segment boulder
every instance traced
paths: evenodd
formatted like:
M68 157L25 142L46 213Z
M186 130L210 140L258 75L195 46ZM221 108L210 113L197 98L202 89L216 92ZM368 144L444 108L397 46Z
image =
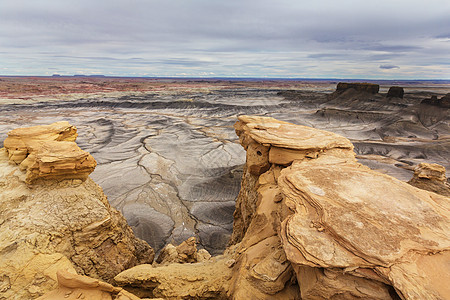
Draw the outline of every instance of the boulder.
M192 263L199 262L207 260L212 257L207 250L203 249L197 250L196 244L197 244L195 237L192 237L182 242L180 245L176 246L169 244L162 249L156 260L156 263L163 265L174 263Z
M111 281L118 273L139 263L151 263L154 256L153 249L145 242L135 237L131 229L120 212L110 206L101 188L88 177L80 177L78 173L64 172L66 165L77 165L78 161L71 153L64 153L64 149L78 153L76 147L65 148L64 143L75 143L70 141L48 141L42 140L44 148L34 148L34 141L25 138L25 131L15 130L8 138L7 148L0 148L0 299L32 299L56 287L56 271L60 268L107 281ZM52 144L61 159L49 169L51 174L54 169L59 176L40 176L30 181L29 171L35 168L21 169L17 163L21 164L33 155L42 158L52 156ZM47 130L56 126L44 126L44 128L31 128L37 136L55 139L72 139L76 134L72 126L63 126L64 130ZM16 151L21 148L12 146L14 140L25 143L28 154L20 161ZM51 161L37 159L36 161L46 163Z
M404 94L404 89L401 87L397 86L393 86L391 87L390 87L386 96L388 98L403 98Z
M83 299L126 300L138 300L140 298L124 290L124 289L115 287L109 284L87 276L83 276L68 272L60 269L56 274L57 275L58 285L57 289L47 293L35 300L39 300L79 299Z
M218 257L213 260L207 262L188 264L173 264L155 267L149 264L144 264L131 268L120 273L114 278L117 285L121 286L126 290L142 298L155 298L159 297L165 299L227 299L226 294L229 284L229 279L231 275L231 269L227 266L226 261L223 257Z
M21 169L26 171L26 182L31 183L37 179L41 178L48 179L75 179L86 180L88 176L96 168L96 161L90 154L80 149L75 142L77 135L75 127L66 122L58 122L54 124L15 129L8 133L8 137L4 140L4 145L10 161L19 165Z
M414 170L414 174L412 179L408 183L416 187L443 195L449 197L450 197L450 186L447 182L446 173L445 167L438 164L420 163Z

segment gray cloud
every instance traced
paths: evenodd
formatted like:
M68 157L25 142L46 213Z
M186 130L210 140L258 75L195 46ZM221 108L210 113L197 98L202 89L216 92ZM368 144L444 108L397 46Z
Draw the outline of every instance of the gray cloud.
M35 1L17 0L1 0L0 5L0 74L32 74L45 75L49 68L56 68L65 74L102 72L107 75L165 76L190 75L213 73L218 76L338 77L342 76L375 77L389 76L378 66L399 64L403 67L394 76L417 78L437 77L450 78L450 69L441 61L449 61L450 45L445 39L448 35L450 7L446 0L414 1L395 1L381 0L376 3L322 0L306 4L300 1L239 0L221 1L199 0L126 0L82 0L72 1L46 0Z
M401 67L394 65L380 65L379 68L382 69L389 69L387 70L392 69L398 69Z

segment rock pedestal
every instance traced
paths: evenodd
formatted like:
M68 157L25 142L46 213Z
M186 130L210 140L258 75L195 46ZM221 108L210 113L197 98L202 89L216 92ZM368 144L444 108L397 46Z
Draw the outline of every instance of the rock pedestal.
M62 121L46 125L15 129L8 133L8 137L4 140L4 146L11 162L19 165L20 169L26 171L26 182L31 183L39 178L50 179L79 179L83 181L87 179L88 175L93 172L96 166L96 162L90 154L80 149L75 142L77 135L76 128L67 122Z

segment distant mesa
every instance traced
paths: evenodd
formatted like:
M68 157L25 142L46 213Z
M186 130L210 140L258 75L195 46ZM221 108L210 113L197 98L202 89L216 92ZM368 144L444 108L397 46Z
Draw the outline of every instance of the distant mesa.
M379 86L378 84L366 83L349 83L340 82L337 86L336 92L343 92L350 89L353 89L360 92L366 92L372 94L377 94L379 91Z
M72 75L74 77L87 77L102 78L107 76L105 75L100 74L94 75L77 74L76 74ZM52 77L70 77L70 75L53 74Z
M431 98L425 99L421 101L421 104L426 104L443 108L450 108L450 93L449 93L442 97L443 98L438 99L437 96L432 96Z
M76 74L72 76L75 77L92 77L97 78L105 77L107 76L99 74L97 75L88 75L80 74Z
M343 101L347 101L350 99L354 99L362 97L366 98L367 97L371 97L378 94L379 90L379 85L370 83L356 83L358 82L353 83L339 82L336 87L336 91L327 96L329 100L335 100L340 102Z
M403 98L404 94L404 89L401 87L397 86L393 86L391 87L390 87L386 97L389 98Z

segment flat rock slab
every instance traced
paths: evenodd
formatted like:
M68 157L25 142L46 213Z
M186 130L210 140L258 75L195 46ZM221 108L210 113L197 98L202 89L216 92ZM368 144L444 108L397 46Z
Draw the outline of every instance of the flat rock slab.
M263 145L270 145L278 147L299 150L325 149L340 148L353 149L353 146L349 140L332 132L315 129L310 127L293 124L277 120L273 118L253 116L241 116L237 119L245 124L243 130L247 132L253 140Z
M435 299L448 297L448 290L445 286L430 288L430 282L418 279L424 271L419 264L436 265L433 274L439 273L443 281L449 282L448 262L442 265L433 261L442 261L441 256L433 255L438 252L448 258L450 247L450 200L446 197L420 190L396 179L379 173L357 163L328 163L319 161L311 163L295 163L281 172L279 183L288 205L296 212L284 222L285 246L289 260L296 264L309 267L340 268L350 271L366 269L374 269L379 281L388 280L404 295L419 295L417 299L431 293Z

